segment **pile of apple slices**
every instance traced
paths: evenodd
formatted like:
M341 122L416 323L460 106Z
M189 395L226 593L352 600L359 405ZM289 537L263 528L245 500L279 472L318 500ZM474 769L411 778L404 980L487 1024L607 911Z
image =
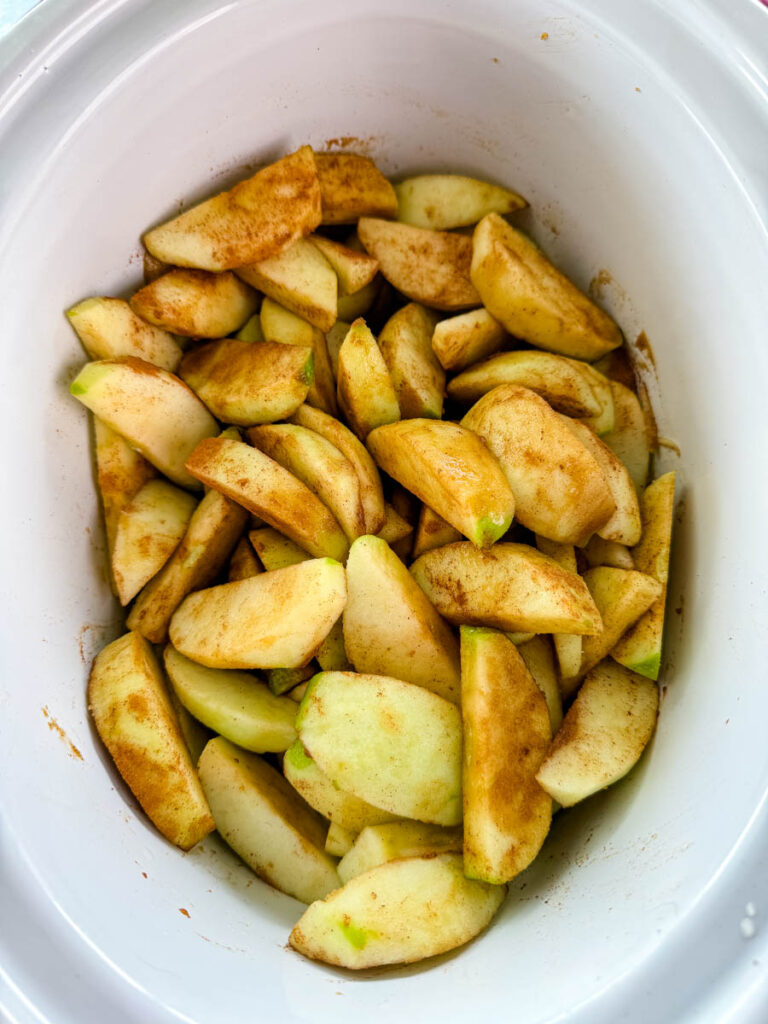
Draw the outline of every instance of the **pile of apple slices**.
M546 838L555 806L569 807L627 774L654 731L674 497L672 473L648 483L651 436L619 328L506 219L526 202L509 190L458 175L422 175L392 186L369 159L352 154L315 154L308 145L144 235L146 284L129 300L91 297L67 313L90 357L70 391L94 416L97 467L114 591L128 611L127 632L95 657L87 697L99 734L146 814L168 840L187 850L214 829L261 878L309 906L291 933L291 945L309 957L352 968L415 961L466 943L487 925L503 901L506 884L533 861Z

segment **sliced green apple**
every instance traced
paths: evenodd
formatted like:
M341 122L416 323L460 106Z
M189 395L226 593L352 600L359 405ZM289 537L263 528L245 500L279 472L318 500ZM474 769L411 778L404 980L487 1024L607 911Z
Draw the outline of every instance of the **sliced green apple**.
M330 330L337 318L337 277L328 261L309 240L301 238L278 255L263 261L237 267L237 274L241 279L322 331Z
M416 303L411 303L398 310L387 322L379 335L379 346L391 378L403 418L423 417L441 419L445 386L445 372L436 357L432 348L432 336L437 318L434 313Z
M376 825L369 825L360 832L338 866L338 872L343 884L375 867L393 860L446 852L461 853L463 844L461 827L448 828L411 821L397 821Z
M504 327L488 313L487 309L481 308L442 320L435 327L432 339L432 346L438 360L445 370L461 371L499 351L503 347L507 337Z
M354 432L363 440L376 427L396 421L400 418L400 410L396 392L381 350L364 320L358 318L352 324L340 348L338 359L337 390L339 404Z
M394 187L398 202L397 220L417 227L445 230L475 224L489 213L508 214L529 205L524 198L511 190L471 177L455 174L424 174L405 179Z
M180 346L171 334L143 320L136 315L125 300L107 297L94 297L82 301L68 310L66 314L91 359L106 359L123 356L135 356L172 372L176 370L183 354Z
M150 323L179 335L189 337L220 338L241 328L257 309L257 295L231 272L216 274L201 270L174 268L138 291L130 298L130 306L137 315Z
M315 157L322 198L322 224L354 224L361 216L395 217L397 213L397 198L391 184L379 170L370 158L358 154L341 152L337 153L316 153Z

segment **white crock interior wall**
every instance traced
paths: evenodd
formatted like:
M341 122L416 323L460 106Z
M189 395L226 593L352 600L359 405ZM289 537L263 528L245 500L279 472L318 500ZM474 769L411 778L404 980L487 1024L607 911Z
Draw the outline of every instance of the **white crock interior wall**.
M371 3L292 4L290 17L276 5L244 3L208 18L204 0L182 12L133 5L133 18L97 30L98 47L62 59L44 90L46 116L30 114L25 143L30 153L16 223L3 256L5 399L19 443L7 444L7 491L13 519L9 578L24 579L9 605L3 704L15 720L1 752L3 777L25 780L7 795L8 849L17 840L36 876L80 936L41 898L18 865L18 914L29 921L7 967L55 1022L82 997L78 971L90 979L94 1009L120 999L145 1021L183 1017L221 1024L249 1019L345 1022L409 1018L467 1020L504 1006L522 1021L549 1020L566 1011L597 1021L596 1007L576 1008L653 955L722 865L762 795L767 771L757 667L765 658L754 624L763 548L761 523L744 492L752 456L743 443L747 423L757 452L765 452L765 420L753 376L767 371L757 295L765 292L766 255L746 204L709 139L656 73L596 23L541 0L456 9L416 0L367 17ZM89 461L86 419L64 387L84 358L60 311L89 293L123 294L140 280L137 232L250 165L293 148L351 135L390 172L448 168L489 176L521 190L533 202L533 232L553 258L584 287L601 267L613 276L603 299L630 336L645 327L656 351L663 388L662 429L680 443L683 514L672 603L671 655L659 732L642 766L629 781L558 820L542 858L515 884L501 919L471 947L429 969L417 967L361 981L310 964L282 948L300 906L263 886L212 839L185 857L160 840L141 818L94 739L83 704L88 660L115 628L115 612L100 571L103 553ZM47 723L45 706L84 756L78 761ZM736 934L741 906L727 923Z

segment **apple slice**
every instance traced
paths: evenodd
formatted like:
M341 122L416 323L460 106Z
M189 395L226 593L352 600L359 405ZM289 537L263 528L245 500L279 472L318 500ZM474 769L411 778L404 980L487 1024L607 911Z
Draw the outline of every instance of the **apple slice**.
M448 386L448 395L460 401L475 402L490 390L503 384L515 384L528 388L541 396L557 411L573 417L596 417L601 413L602 407L589 380L580 367L587 365L552 353L532 350L522 350L502 353L474 366L455 377Z
M472 240L465 235L427 230L395 222L366 217L358 221L358 235L368 253L378 260L383 277L395 288L410 299L436 309L452 311L481 305L481 300L470 279L469 270L472 259Z
M267 684L271 692L276 696L280 696L291 691L298 686L305 684L316 674L317 669L313 662L301 668L274 668L267 671ZM294 718L295 716L295 704L301 701L294 699Z
M623 569L636 569L632 555L627 547L614 541L605 540L595 533L583 550L590 567L608 566Z
M649 470L650 454L650 440L646 419L637 396L621 383L611 380L610 385L613 401L615 419L613 428L601 438L626 467L637 490L642 490L646 484Z
M250 443L273 459L305 484L330 510L338 521L350 542L365 533L365 515L361 500L359 479L352 464L331 442L311 429L294 424L272 424L253 428L247 432Z
M135 356L172 372L176 370L183 354L180 346L171 334L143 320L136 315L125 300L107 297L94 297L82 301L68 310L66 314L91 359L106 359L123 356Z
M441 419L445 386L445 372L436 357L432 348L432 336L437 318L434 313L416 303L410 303L396 312L386 323L379 337L379 345L393 384L403 418L422 417Z
M363 319L357 319L352 324L340 348L338 359L337 391L339 405L355 433L364 440L375 427L394 422L400 418L400 410L396 393L385 361L376 341Z
M203 724L193 717L181 703L171 686L167 690L168 696L193 765L196 765L203 750L211 737L211 733Z
M330 330L337 318L337 277L328 261L308 239L299 239L278 255L263 261L238 267L237 274L241 279L323 331Z
M248 517L246 510L215 491L208 491L193 513L182 541L161 570L141 591L127 619L128 628L136 630L153 643L161 644L167 641L170 620L177 607L192 590L209 585L222 568L246 526Z
M267 571L274 571L309 560L312 557L292 541L275 530L268 527L263 527L249 532L249 539Z
M410 571L439 613L452 624L487 625L506 631L543 633L570 632L580 634L600 634L602 627L600 615L584 581L577 575L562 568L553 560L527 545L514 543L500 543L485 552L466 542L459 542L426 552L413 563Z
M353 465L358 476L361 490L361 500L364 508L366 533L375 534L383 527L385 520L385 510L382 486L378 470L371 456L359 439L345 426L336 419L318 409L303 405L291 416L291 422L315 430L338 448Z
M108 550L111 555L121 511L147 482L157 474L155 468L121 436L99 418L94 416L95 447L97 484L103 507Z
M582 651L582 636L570 633L554 633L553 640L561 677L568 678L577 674L581 665ZM537 548L544 554L551 558L564 569L572 573L577 573L577 560L575 550L573 545L560 544L537 535L536 540Z
M334 372L331 363L327 343L322 332L307 321L266 296L263 301L261 311L261 323L266 340L283 344L307 346L312 349L314 365L314 377L306 399L307 403L322 409L332 415L336 414L336 389Z
M388 677L336 672L319 673L310 684L302 702L296 724L303 746L333 783L377 807L396 815L436 824L455 825L461 820L461 719L456 705L421 687Z
M306 399L314 378L312 348L265 342L255 344L231 338L225 338L195 348L184 356L179 374L219 420L244 426L270 422L290 416Z
M122 510L119 517L112 554L112 569L121 605L127 605L149 580L161 569L183 538L196 504L193 496L163 480L149 480Z
M352 544L347 565L348 598L343 617L344 638L346 653L358 672L392 677L421 686L449 700L458 701L461 687L458 646L451 630L440 617L404 565L384 540L371 536L363 536Z
M313 234L309 239L328 261L337 276L340 288L347 295L354 294L371 282L378 271L378 261L366 253L351 249L339 243L321 235Z
M610 380L589 363L579 361L578 365L581 371L586 377L593 391L596 400L600 407L600 412L596 415L584 417L584 422L594 430L596 434L603 435L613 430L615 423L615 412Z
M375 536L384 541L391 547L408 537L413 533L413 527L404 517L400 515L390 503L385 503L385 522L381 529Z
M281 891L305 903L320 899L340 885L334 861L324 852L325 828L321 818L307 807L276 770L258 755L244 751L222 737L216 737L207 744L198 764L200 780L211 807L217 830L229 845L260 878Z
M341 289L339 290L337 304L337 314L338 320L351 324L354 320L367 314L377 301L381 302L382 291L388 287L379 272L370 283L354 293L348 294Z
M129 300L133 312L149 323L186 337L219 338L241 328L257 309L258 304L256 294L231 272L215 274L202 270L174 268L138 291Z
M170 841L186 851L214 830L214 821L197 777L167 693L161 670L149 643L136 632L129 632L105 647L94 660L88 683L88 706L99 734L123 778L154 825Z
M489 314L487 310L482 308L442 320L435 327L432 339L432 347L443 369L461 371L497 352L503 347L507 338L506 332L502 325Z
M461 540L461 534L427 505L423 504L421 510L411 556L414 560L427 551Z
M539 787L535 777L551 741L551 724L546 701L515 646L501 633L491 629L461 626L461 701L464 736L462 781L464 830L464 875L499 885L511 880L535 859L548 833L552 814L551 798Z
M171 264L221 271L269 258L281 252L296 239L308 234L318 226L321 216L321 193L314 157L310 146L303 146L297 151L263 168L251 177L144 234L143 242L153 257Z
M203 404L190 388L171 373L135 357L89 362L70 385L70 393L147 458L158 469L176 483L186 488L198 488L199 484L184 466L187 457L201 439L211 437L219 431L217 423Z
M348 552L348 543L340 527L326 506L296 477L259 450L239 441L211 437L195 449L185 464L193 476L234 500L294 541L313 556L345 559Z
M309 805L331 821L353 832L357 833L367 826L395 820L395 815L374 806L342 789L323 773L317 764L307 753L298 739L285 754L283 769L287 780Z
M338 355L342 344L351 326L351 323L338 319L331 330L326 335L326 343L334 379L338 379Z
M349 671L352 667L347 656L343 633L343 619L340 617L317 650L316 657L321 669L325 671Z
M286 751L296 739L294 724L297 711L295 703L284 697L275 696L264 683L247 673L208 668L189 660L169 645L164 652L165 668L174 690L182 705L196 718L215 732L243 748L257 753Z
M254 313L236 333L235 338L242 341L246 341L250 343L260 343L266 341L261 323L261 318L259 313Z
M408 178L394 186L398 201L398 221L418 227L444 230L472 225L476 223L489 213L508 214L528 206L527 201L517 193L481 180L457 174L425 174Z
M552 735L559 729L563 716L562 702L557 671L552 648L546 636L534 636L515 643L516 648L531 676L544 696L548 710ZM512 634L507 634L508 638L514 642Z
M601 469L608 485L615 505L615 510L611 517L597 531L598 536L625 545L632 546L639 541L642 527L636 490L626 467L607 445L597 437L593 430L585 424L564 416L563 421L594 457Z
M464 878L461 855L446 853L391 861L358 876L323 901L311 904L290 934L290 945L309 958L351 969L362 969L397 963L410 963L445 952L468 942L486 927L503 902L506 888Z
M354 840L337 868L343 885L352 879L380 865L396 859L417 857L446 852L461 853L463 847L462 828L447 828L410 821L398 821L377 825L370 825L363 829Z
M617 781L629 772L639 759L655 728L658 709L658 689L654 683L607 659L593 669L586 677L558 732L536 777L541 787L563 806L571 806Z
M432 508L449 523L480 547L489 547L505 533L511 524L515 509L514 497L498 463L476 434L454 423L428 419L410 419L381 427L371 433L367 441L369 449L382 469Z
M657 479L644 490L640 500L643 530L641 539L631 552L637 569L653 577L662 587L662 592L648 610L616 643L610 653L615 660L626 667L656 681L660 669L672 528L673 528L675 475L672 471Z
M603 631L598 635L585 637L583 641L581 666L577 678L563 678L564 695L569 695L588 672L610 652L619 639L663 594L663 585L649 575L638 571L630 571L606 567L588 569L583 578L603 619Z
M564 275L556 269L528 237L508 224L497 213L490 213L480 222L474 232L471 280L486 308L510 333L544 349L585 360L595 360L622 343L622 333L610 316L595 305Z
M354 224L361 216L396 217L398 208L397 199L392 186L370 158L352 153L314 153L322 196L322 224Z
M264 568L256 555L250 542L247 537L242 537L236 546L230 559L228 573L228 582L234 582L257 575L264 571Z
M512 384L499 386L480 399L463 418L462 425L480 435L498 459L514 495L516 517L522 525L547 538L563 543L581 545L607 522L615 510L614 500L599 464L544 399L527 388Z
M169 631L171 643L181 653L203 665L213 668L249 669L254 668L296 668L306 664L340 615L347 600L344 568L332 559L315 559L236 582L219 585L190 594L173 615Z
M342 857L349 852L356 837L355 833L331 821L329 826L325 844L325 851L333 856Z

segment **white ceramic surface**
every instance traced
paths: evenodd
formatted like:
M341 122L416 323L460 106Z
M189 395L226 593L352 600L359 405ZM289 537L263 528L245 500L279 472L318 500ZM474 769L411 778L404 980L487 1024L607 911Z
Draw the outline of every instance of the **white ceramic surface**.
M0 683L0 956L6 1017L21 1024L318 1022L475 1021L493 1013L523 1024L763 1022L768 1018L768 860L765 481L768 290L768 81L768 18L756 2L587 0L359 0L152 3L148 0L48 0L0 45L0 253L3 475ZM84 356L60 311L91 293L125 294L139 282L138 233L176 208L234 179L245 165L340 136L352 136L391 173L443 167L488 175L521 190L533 201L535 234L551 255L585 287L601 267L611 272L602 297L630 335L645 327L656 351L662 385L661 431L680 442L682 511L675 556L665 693L658 733L639 771L612 791L561 817L540 861L514 886L501 918L471 947L429 966L356 978L310 964L284 948L300 905L266 888L212 839L184 857L148 828L96 742L83 705L87 663L118 621L103 578L103 549L91 471L86 417L65 389ZM752 939L741 930L747 903L754 904Z

